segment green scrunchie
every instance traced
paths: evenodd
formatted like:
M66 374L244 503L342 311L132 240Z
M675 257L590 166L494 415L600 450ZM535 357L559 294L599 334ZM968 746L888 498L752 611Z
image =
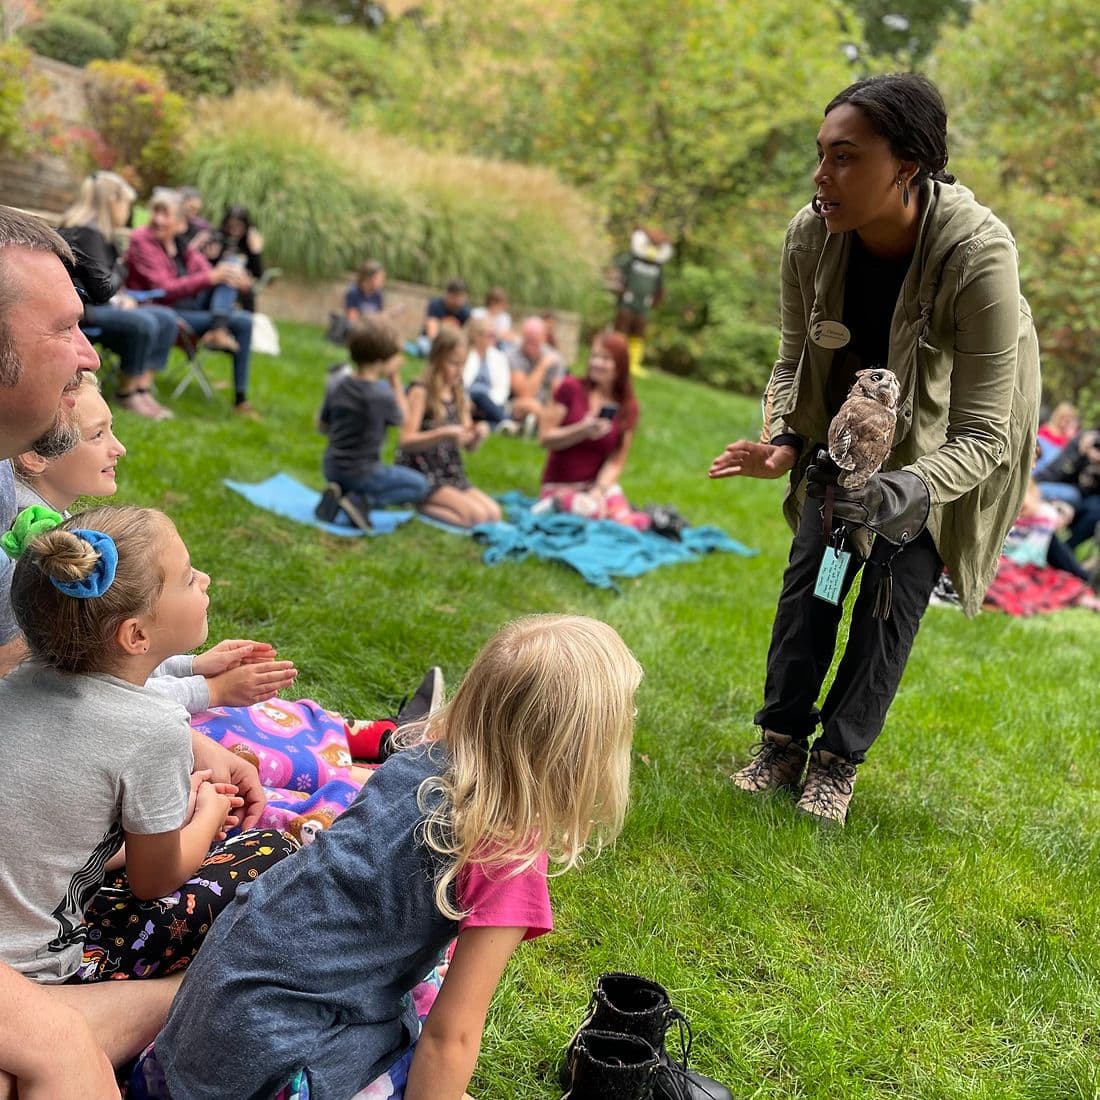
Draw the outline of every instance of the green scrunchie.
M35 538L64 522L64 516L48 507L40 505L33 505L21 511L16 518L10 530L0 536L0 547L11 559L18 559Z

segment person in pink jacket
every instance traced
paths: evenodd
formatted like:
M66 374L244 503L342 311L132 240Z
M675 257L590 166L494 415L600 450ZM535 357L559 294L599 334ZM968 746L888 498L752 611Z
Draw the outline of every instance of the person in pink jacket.
M227 262L212 266L201 253L177 238L182 227L179 196L174 192L163 190L154 193L149 224L132 232L126 259L128 268L127 287L133 290L159 290L164 292L158 303L171 307L207 346L230 352L233 356L235 412L255 419L259 415L247 399L252 331L252 315L233 308L239 291L251 286L251 278L242 266Z

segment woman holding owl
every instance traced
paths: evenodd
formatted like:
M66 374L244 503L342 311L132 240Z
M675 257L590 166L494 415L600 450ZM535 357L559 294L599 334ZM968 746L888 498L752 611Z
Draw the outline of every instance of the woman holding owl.
M945 564L968 614L976 614L997 565L999 550L1023 499L1033 454L1039 399L1039 354L1029 309L1020 294L1016 250L1010 231L947 172L946 111L936 87L919 74L896 74L859 80L829 102L818 134L815 196L790 222L782 255L781 346L764 398L765 427L761 440L732 442L711 464L710 477L791 478L783 510L795 533L781 592L768 657L763 706L754 719L763 732L752 761L732 778L743 791L801 790L797 808L825 823L843 824L859 765L882 728L933 587ZM837 440L874 436L885 413L861 412L844 400L858 384L862 397L890 409L894 435L880 450L852 445L838 454ZM859 569L864 574L838 670L820 708L816 702L833 659L844 600ZM838 412L845 431L829 429Z

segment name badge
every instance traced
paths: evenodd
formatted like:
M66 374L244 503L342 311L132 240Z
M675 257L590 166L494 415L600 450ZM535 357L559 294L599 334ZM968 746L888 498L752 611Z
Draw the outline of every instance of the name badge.
M831 320L821 320L813 324L810 329L810 336L814 343L823 348L832 350L846 346L850 341L850 332L843 323Z
M848 550L837 550L830 546L826 548L820 566L814 590L814 596L834 605L838 605L851 554Z

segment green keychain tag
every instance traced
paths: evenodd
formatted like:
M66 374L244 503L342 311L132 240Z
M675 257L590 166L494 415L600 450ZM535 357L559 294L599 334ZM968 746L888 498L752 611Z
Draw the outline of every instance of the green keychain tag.
M825 549L819 570L813 596L835 605L839 604L842 589L851 555L850 551L833 549L831 545Z

